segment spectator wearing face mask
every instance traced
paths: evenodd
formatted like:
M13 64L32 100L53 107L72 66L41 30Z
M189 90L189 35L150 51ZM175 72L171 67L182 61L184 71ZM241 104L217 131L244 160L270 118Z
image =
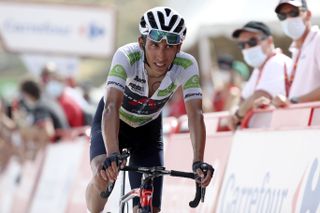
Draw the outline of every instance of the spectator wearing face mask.
M47 95L54 100L55 100L59 103L63 110L70 126L71 127L77 127L84 126L85 124L83 111L79 105L72 96L68 95L66 91L66 86L62 78L56 73L51 73L50 77L45 85L44 90L45 88L45 94Z
M275 95L280 94L286 95L285 84L285 71L289 71L291 68L291 59L285 55L281 53L281 49L275 49L272 35L269 27L262 22L250 21L241 28L234 31L232 35L242 52L245 62L249 65L254 68L252 73L241 94L241 101L238 109L231 118L233 125L238 124L249 110L257 104L261 105L260 101L263 100L263 104L268 104L266 102L270 102Z
M61 83L63 83L63 90L64 96L68 96L73 101L71 102L76 102L76 105L79 106L83 115L84 123L80 126L86 125L90 125L92 120L92 118L95 108L89 104L87 100L85 100L82 88L76 86L76 84L73 78L73 83L71 87L70 82L70 78L60 74L60 73L57 69L55 63L50 62L45 65L42 70L41 75L41 81L44 88L46 88L49 83L52 84L52 81L53 77L54 79L58 78ZM75 119L72 119L73 124ZM75 126L71 124L69 124L73 127ZM57 89L56 92L60 92ZM46 89L45 89L45 93L47 92ZM55 93L54 96L56 96Z
M320 101L320 31L318 26L312 26L311 21L312 13L308 8L305 0L281 0L275 10L279 19L285 34L292 39L292 43L289 49L292 54L293 64L291 72L287 74L286 82L287 96L284 96L280 94L274 99L274 104L277 106L286 106L291 103L296 103L316 101Z

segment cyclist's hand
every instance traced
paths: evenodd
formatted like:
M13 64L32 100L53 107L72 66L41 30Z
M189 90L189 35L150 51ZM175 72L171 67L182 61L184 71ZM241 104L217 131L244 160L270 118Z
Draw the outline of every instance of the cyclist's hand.
M108 179L104 170L102 169L103 165L100 165L97 171L93 177L94 181L95 185L94 183L95 187L99 190L97 191L101 191L105 190L106 187L109 183Z
M208 186L212 178L214 171L213 167L209 164L201 161L197 161L193 163L192 168L195 173L202 179L200 180L196 180L202 185L200 186L204 187Z
M126 162L125 160L121 160L121 156L120 153L112 153L112 154L108 156L104 162L103 168L105 169L101 171L101 175L105 180L109 180L114 183L117 178L119 171L119 166L124 166Z

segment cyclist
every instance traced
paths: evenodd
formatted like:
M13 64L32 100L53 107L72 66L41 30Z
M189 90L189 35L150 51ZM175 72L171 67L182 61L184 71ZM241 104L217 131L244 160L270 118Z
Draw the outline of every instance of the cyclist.
M93 176L87 187L86 196L87 207L92 212L102 212L107 200L99 196L101 191L105 191L107 184L116 180L118 173L118 158L122 148L128 148L131 154L129 165L136 166L163 166L163 148L161 111L166 102L170 99L178 87L182 87L188 119L193 150L193 170L203 177L201 181L202 186L206 186L210 183L213 173L211 165L204 163L203 159L205 144L205 129L202 111L202 94L199 82L198 66L194 57L180 50L187 31L184 20L177 12L167 7L156 7L145 12L140 21L139 28L141 34L138 38L138 42L128 44L119 48L114 55L106 84L106 91L103 99L99 103L93 122L91 136L90 157ZM159 212L161 204L162 178L156 178L154 183L153 212ZM130 188L136 188L140 186L141 174L129 173ZM138 198L133 200L134 212L136 212L139 202ZM209 169L206 174L201 171L202 165L206 165ZM107 166L106 170L101 169L103 165Z

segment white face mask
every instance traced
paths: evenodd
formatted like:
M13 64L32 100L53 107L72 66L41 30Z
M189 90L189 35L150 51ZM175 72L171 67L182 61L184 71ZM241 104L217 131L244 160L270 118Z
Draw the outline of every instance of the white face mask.
M262 49L261 45L257 45L257 46L250 48L242 50L242 53L247 64L255 68L257 68L265 61L267 57L264 53Z
M45 89L46 93L51 97L54 98L58 98L62 93L64 89L64 85L61 82L53 80L54 81L49 81Z
M296 17L294 18L289 18L285 19L287 20L281 21L281 25L283 30L285 34L294 40L298 40L302 36L306 29L306 27L303 21L302 17Z

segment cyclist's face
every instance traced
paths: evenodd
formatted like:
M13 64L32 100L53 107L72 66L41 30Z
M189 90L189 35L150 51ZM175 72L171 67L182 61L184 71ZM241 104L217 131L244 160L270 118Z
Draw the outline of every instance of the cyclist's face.
M162 74L166 72L172 63L176 55L180 50L181 44L177 45L168 45L165 39L162 40L158 43L153 41L148 38L147 37L145 46L146 54L147 61L151 69L155 72Z

